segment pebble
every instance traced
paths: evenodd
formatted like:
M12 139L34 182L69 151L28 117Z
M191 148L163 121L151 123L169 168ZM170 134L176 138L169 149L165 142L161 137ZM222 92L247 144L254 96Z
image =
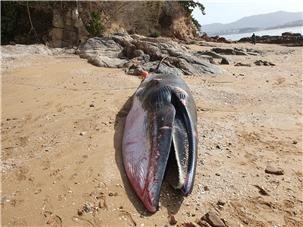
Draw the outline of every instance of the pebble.
M284 170L279 167L267 166L265 169L265 173L269 174L280 175L284 175Z
M294 140L292 143L293 144L297 144L298 142Z
M117 192L113 193L111 192L107 195L112 196L117 196L119 194Z
M204 191L209 191L209 187L208 186L204 186Z
M90 107L94 107L94 104L90 104L89 108Z
M78 135L83 136L87 133L83 131L83 132L78 133L80 134Z
M77 213L80 217L81 216L83 215L83 211L82 210L78 210Z

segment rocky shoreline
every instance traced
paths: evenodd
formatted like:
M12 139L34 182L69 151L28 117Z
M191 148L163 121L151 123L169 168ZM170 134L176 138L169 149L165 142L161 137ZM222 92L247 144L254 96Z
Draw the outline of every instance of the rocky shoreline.
M279 36L272 36L268 35L260 36L256 36L256 43L277 44L278 44L290 46L303 46L303 38L302 34L298 33L294 33L286 32ZM251 42L251 37L244 37L237 41L238 42L240 43L245 42Z

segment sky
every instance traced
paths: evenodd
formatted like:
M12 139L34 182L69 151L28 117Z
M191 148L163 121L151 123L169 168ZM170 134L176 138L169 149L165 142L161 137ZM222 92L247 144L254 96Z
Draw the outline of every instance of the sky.
M202 15L202 13L196 8L193 13L193 17L197 19L201 25L213 23L230 23L242 18L242 17L278 11L299 12L303 12L303 0L197 0L205 6L206 15Z

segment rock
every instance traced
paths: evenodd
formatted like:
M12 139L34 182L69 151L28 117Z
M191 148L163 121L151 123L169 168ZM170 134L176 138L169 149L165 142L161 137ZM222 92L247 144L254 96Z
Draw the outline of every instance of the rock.
M78 216L82 216L83 214L83 210L80 210L80 208L77 212Z
M271 36L267 35L261 36L256 36L256 42L259 43L264 43L279 44L283 44L289 46L303 46L303 38L302 34L298 33L294 33L286 32L287 33L282 33L282 35L280 36ZM251 42L251 37L244 37L237 41L238 42Z
M262 66L274 66L276 65L268 61L260 60L258 60L254 62L255 65Z
M267 166L265 169L265 173L269 174L280 175L284 175L284 170L279 167Z
M177 224L177 220L175 219L174 215L169 215L168 217L168 221L170 225L173 225Z
M83 136L87 133L83 131L83 132L78 133L80 134L78 135Z
M89 107L94 107L94 104L90 104Z
M299 143L295 140L293 140L292 144L296 144Z
M88 59L88 62L99 67L109 67L113 68L126 67L131 62L136 62L136 67L141 67L146 71L150 72L157 67L160 60L161 64L158 71L165 73L169 72L181 75L193 75L216 74L222 72L219 68L210 63L209 59L201 58L189 52L179 44L170 40L166 40L166 42L153 38L148 38L136 35L128 36L130 35L114 35L110 37L99 37L91 38L84 44L80 46L78 53L80 57ZM135 70L129 70L128 73L133 75L138 74Z
M179 225L176 226L178 227L196 227L197 225L191 222L187 222L189 223L183 223Z
M206 221L208 223L213 227L225 227L225 224L224 223L215 212L211 211L210 211L204 215L201 219L202 220Z
M196 223L201 227L211 227L211 225L205 221L203 220L197 220Z
M114 68L122 68L127 62L126 60L115 58L111 58L104 56L102 56L98 55L98 56L91 58L88 59L88 62L94 65L99 67Z
M221 62L219 63L222 64L229 65L229 61L225 58L222 58Z
M220 59L225 58L221 55L219 55L219 54L212 51L197 51L196 55L199 55L197 56L202 55L206 55L210 56L214 58Z
M214 52L221 54L228 55L247 55L244 51L238 48L230 49L232 48L212 48L211 50Z
M244 66L251 67L251 64L238 62L239 63L237 63L233 66Z
M204 191L209 191L209 187L208 186L204 186Z
M228 40L226 40L226 38L218 36L214 36L212 37L208 36L205 32L202 36L200 36L201 39L206 41L209 42L230 43L232 43L232 41Z

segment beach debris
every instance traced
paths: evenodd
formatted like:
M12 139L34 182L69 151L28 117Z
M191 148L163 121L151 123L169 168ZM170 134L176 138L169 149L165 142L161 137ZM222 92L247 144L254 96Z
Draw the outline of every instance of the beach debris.
M108 195L111 197L116 196L119 194L116 192L112 193L114 192L110 192Z
M50 211L45 211L44 210L43 215L46 219L46 224L49 225L59 227L59 226L61 227L62 225L62 221L61 217L60 217L52 212Z
M254 185L259 191L260 194L264 196L269 196L269 194L263 187L258 185Z
M217 214L213 211L210 211L204 215L201 219L202 220L206 221L206 222L211 225L209 226L216 227L225 227L225 224L224 223Z
M120 210L120 215L119 213L120 218L128 222L126 223L131 226L137 226L137 224L135 220L134 220L132 216L128 211L124 210Z
M86 133L87 132L83 131L79 133L80 136L84 136Z
M269 174L280 175L284 175L284 170L279 167L275 167L270 165L265 168L265 173Z
M89 213L93 213L94 211L98 211L99 206L94 203L86 202L82 207L82 212Z

